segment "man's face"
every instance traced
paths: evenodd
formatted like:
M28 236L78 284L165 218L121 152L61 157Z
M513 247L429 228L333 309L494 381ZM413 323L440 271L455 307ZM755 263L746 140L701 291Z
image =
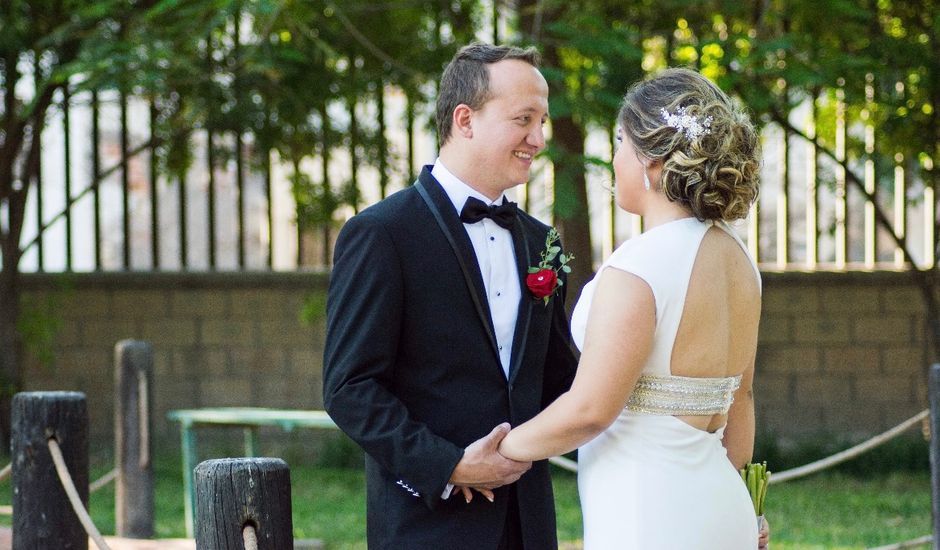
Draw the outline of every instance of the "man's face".
M518 60L504 60L488 66L490 82L490 98L480 109L473 112L471 122L472 138L467 145L475 167L474 179L477 184L499 193L528 180L533 157L546 146L542 127L548 116L548 85L538 70L528 63Z

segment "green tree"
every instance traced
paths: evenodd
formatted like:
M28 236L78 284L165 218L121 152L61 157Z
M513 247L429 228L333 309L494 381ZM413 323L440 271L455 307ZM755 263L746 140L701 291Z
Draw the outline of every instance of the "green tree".
M9 399L22 385L23 340L17 326L20 319L20 259L24 251L21 242L27 195L39 172L42 132L48 112L60 93L100 87L106 83L119 90L128 90L135 75L156 75L158 65L167 60L165 45L178 42L180 37L206 23L205 10L196 12L188 8L173 13L160 3L131 3L106 0L95 2L44 0L9 0L0 6L0 87L3 97L0 118L0 209L6 216L0 226L0 252L3 258L0 273L0 435L5 441L9 434ZM144 26L156 28L159 32L142 31ZM136 41L137 49L127 47Z
M0 165L0 251L0 436L9 435L9 399L23 384L23 331L16 328L21 318L20 260L27 245L22 245L23 223L28 193L37 180L40 160L40 138L47 114L64 93L113 90L148 98L156 113L152 141L127 154L155 148L163 175L179 182L193 160L191 137L198 130L213 136L253 137L255 156L245 160L266 170L272 150L291 166L300 226L320 226L328 243L334 212L343 204L359 207L357 181L332 182L326 169L333 151L350 148L356 168L372 164L380 169L383 191L394 174L385 137L384 117L377 123L361 123L355 116L333 121L334 107L347 108L370 101L381 105L386 85L401 86L415 104L432 100L423 93L459 44L470 41L477 15L475 2L426 1L412 10L358 0L340 5L328 0L301 2L277 0L146 0L134 3L114 0L11 0L0 5ZM244 154L221 140L210 140L209 162ZM301 172L301 161L319 156L325 169L317 176ZM121 166L106 167L93 177L92 187Z

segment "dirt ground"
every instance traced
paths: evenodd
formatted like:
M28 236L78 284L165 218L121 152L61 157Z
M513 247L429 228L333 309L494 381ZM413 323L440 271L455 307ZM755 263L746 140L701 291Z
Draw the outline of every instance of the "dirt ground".
M105 540L112 550L195 550L195 541L192 539L176 539L144 540L105 536ZM9 528L0 528L0 550L11 550L12 546L12 530ZM93 541L89 540L88 550L98 549Z

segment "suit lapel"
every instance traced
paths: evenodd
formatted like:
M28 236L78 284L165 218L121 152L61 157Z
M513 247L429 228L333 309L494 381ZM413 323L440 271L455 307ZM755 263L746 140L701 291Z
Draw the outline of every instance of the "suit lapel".
M431 174L429 167L424 167L415 186L418 192L428 207L445 237L453 250L462 272L477 313L486 330L492 350L499 362L499 354L492 319L478 262L469 237L444 190Z
M513 341L513 347L511 355L509 378L510 383L514 380L524 354L528 336L533 304L535 303L528 290L526 279L529 265L537 264L530 255L530 249L527 237L522 227L522 216L519 216L511 231L517 266L520 281L521 295Z

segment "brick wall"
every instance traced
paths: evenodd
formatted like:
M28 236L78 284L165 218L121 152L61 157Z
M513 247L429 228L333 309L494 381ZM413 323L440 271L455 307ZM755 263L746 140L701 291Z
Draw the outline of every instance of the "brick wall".
M175 446L179 429L164 419L170 409L210 406L264 406L290 408L321 408L323 316L308 325L299 321L303 301L312 296L321 312L327 276L312 273L186 274L117 273L60 276L26 275L28 308L60 322L49 365L30 358L27 385L30 390L70 389L88 394L93 440L105 442L112 438L114 344L124 338L150 340L155 350L154 436ZM903 273L765 273L764 308L757 361L758 431L781 438L798 438L832 433L857 437L886 429L926 406L925 372L926 348L924 313L920 295Z

